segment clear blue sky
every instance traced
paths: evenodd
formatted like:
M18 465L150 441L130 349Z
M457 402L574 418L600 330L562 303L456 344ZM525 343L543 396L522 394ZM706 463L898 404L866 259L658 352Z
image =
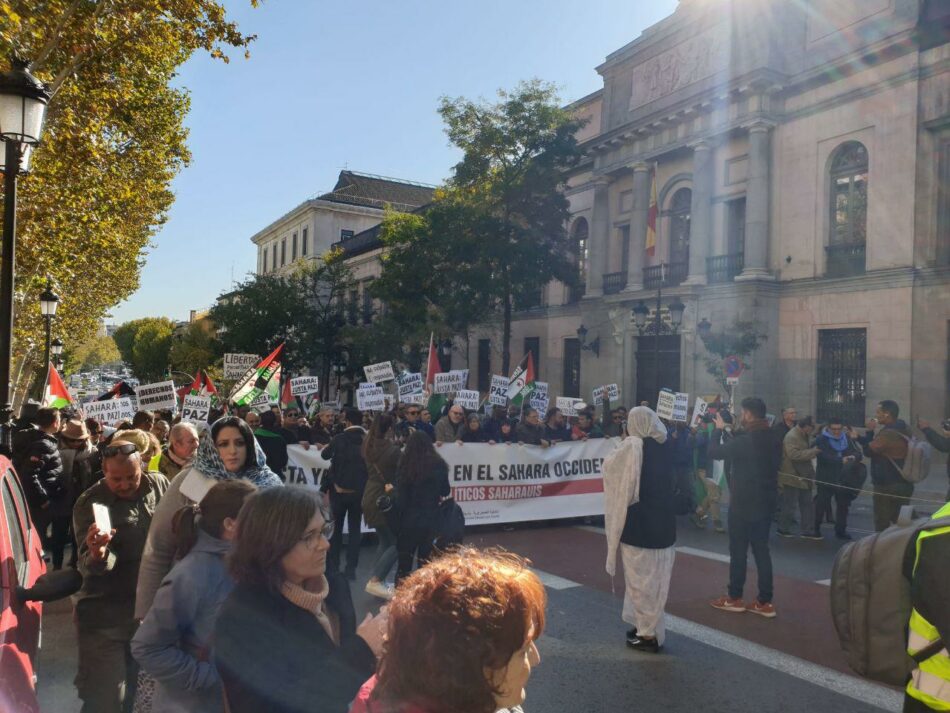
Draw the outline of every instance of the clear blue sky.
M433 183L443 182L457 158L447 141L436 109L440 96L491 97L498 87L511 88L520 80L536 77L556 83L566 104L601 87L595 68L610 53L637 37L643 29L673 12L677 0L484 0L477 2L422 0L371 0L362 3L321 0L267 0L255 11L247 0L225 0L231 14L245 33L256 34L249 61L237 56L228 66L199 53L181 69L180 82L192 92L192 110L187 118L193 162L174 181L176 200L167 223L154 239L141 275L141 287L129 300L111 310L115 324L147 315L186 319L190 309L207 309L218 295L255 268L256 256L249 237L312 194L331 189L341 168Z

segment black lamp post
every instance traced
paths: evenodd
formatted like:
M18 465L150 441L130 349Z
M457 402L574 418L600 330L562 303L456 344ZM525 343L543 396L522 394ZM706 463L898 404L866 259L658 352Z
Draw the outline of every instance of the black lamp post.
M47 276L47 284L45 289L40 296L40 302L41 310L45 323L45 361L47 373L47 378L51 354L51 329L52 321L55 317L60 300L59 296L52 290L52 284L51 279Z
M597 357L599 357L600 341L598 336L588 344L587 340L587 335L589 330L582 324L576 331L581 350L590 351Z
M14 315L14 289L17 176L28 172L32 149L40 140L48 102L51 96L49 89L29 72L30 63L14 57L11 70L0 74L0 139L4 144L4 213L0 263L0 450L10 453L10 432L9 425L12 414L10 379Z
M341 386L341 380L346 368L346 364L342 356L338 356L333 363L333 370L336 376L336 388L337 396L339 397Z
M665 263L661 263L661 278L657 289L653 324L654 340L654 382L655 390L658 394L660 389L659 378L659 338L661 330L662 288L665 281ZM639 334L643 336L649 328L647 322L650 310L641 299L632 310L633 318ZM670 324L673 334L676 334L682 322L685 305L677 297L668 306L670 314Z
M64 344L61 339L56 338L51 341L50 352L56 367L59 368L61 363L61 355L64 348Z
M453 347L453 343L451 339L444 339L439 343L440 364L440 368L444 371L451 369L451 358Z

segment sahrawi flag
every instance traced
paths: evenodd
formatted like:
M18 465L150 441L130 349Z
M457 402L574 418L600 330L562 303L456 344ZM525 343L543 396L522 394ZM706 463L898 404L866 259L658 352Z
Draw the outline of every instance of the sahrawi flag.
M201 396L211 396L213 402L217 400L218 395L215 387L209 376L202 370L198 370L192 383L183 387L176 392L179 398L183 399L186 395Z
M521 406L523 401L527 401L534 389L535 376L532 353L529 351L510 377L507 394L510 404L517 406Z
M48 379L44 391L42 406L46 408L62 409L72 403L70 396L64 383L55 368L50 364Z
M287 410L293 408L301 409L298 398L292 394L291 380L288 378L284 383L280 399L280 406L282 410Z
M246 373L235 386L230 395L229 401L237 406L247 406L265 392L273 396L272 402L276 404L279 391L280 365L280 357L285 344L281 344L274 351Z
M435 376L442 372L434 340L434 333L431 333L427 362L425 381L425 385L430 394L426 407L432 416L433 422L437 421L443 409L447 403L447 398L446 394L438 394L434 393L434 388Z

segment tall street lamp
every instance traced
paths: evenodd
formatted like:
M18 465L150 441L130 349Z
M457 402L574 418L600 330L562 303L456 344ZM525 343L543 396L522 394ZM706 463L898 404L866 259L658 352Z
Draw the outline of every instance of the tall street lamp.
M61 298L52 290L52 284L51 279L47 276L47 284L45 289L40 296L40 302L41 310L45 323L45 362L48 368L50 362L51 350L51 329L52 321L55 317L58 307Z
M17 176L28 172L32 149L40 140L48 102L51 94L47 86L35 78L29 71L29 62L14 57L11 70L0 74L0 139L4 144L4 213L0 263L0 450L10 454L10 422L12 411L10 380L14 315L14 289Z
M653 380L656 393L658 394L661 387L659 383L659 339L661 332L662 289L666 276L665 263L661 263L661 276L657 289L654 314L654 319L652 325L648 325L647 321L650 311L644 301L640 300L632 310L634 320L640 336L644 335L652 328L654 340L654 347ZM668 306L672 333L676 334L682 322L685 305L677 297Z
M57 368L59 368L61 364L61 357L64 347L63 341L57 337L58 338L53 339L51 343L50 350L53 360Z

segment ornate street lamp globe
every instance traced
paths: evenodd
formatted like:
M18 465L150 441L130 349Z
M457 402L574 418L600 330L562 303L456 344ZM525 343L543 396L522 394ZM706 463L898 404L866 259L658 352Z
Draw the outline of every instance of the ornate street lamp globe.
M51 354L56 357L60 356L62 353L64 348L64 344L60 338L56 338L52 340L50 350Z
M677 328L681 325L683 316L686 306L677 297L669 306L670 315L672 327Z
M60 297L56 293L52 291L52 285L48 280L46 288L40 295L40 300L41 310L44 317L54 317L56 313L60 301Z
M586 341L586 337L588 333L588 329L582 324L576 331L579 340L583 343Z
M0 74L0 137L4 141L13 141L22 145L31 146L39 142L44 124L46 109L51 95L48 88L29 72L30 63L15 57L12 61L12 69ZM21 159L20 171L26 172L29 167L29 153Z
M649 309L641 299L636 306L632 310L634 322L639 331L644 329L649 315Z
M709 336L712 330L712 326L710 322L704 317L701 321L697 326L697 333L702 340L706 340Z

